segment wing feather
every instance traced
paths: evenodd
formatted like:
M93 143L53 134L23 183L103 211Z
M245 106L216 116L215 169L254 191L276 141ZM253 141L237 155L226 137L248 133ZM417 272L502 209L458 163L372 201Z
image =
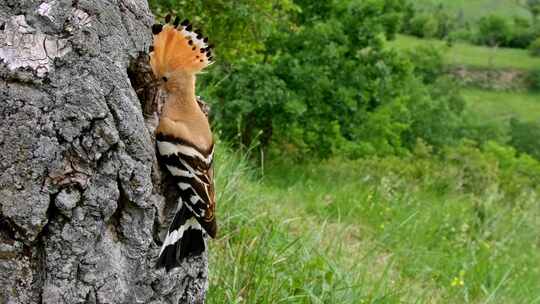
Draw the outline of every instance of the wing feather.
M165 165L177 183L182 201L197 219L208 234L214 237L216 232L215 215L215 196L213 176L213 146L205 152L198 149L190 143L180 140L171 138L162 134L158 133L156 137L160 159Z

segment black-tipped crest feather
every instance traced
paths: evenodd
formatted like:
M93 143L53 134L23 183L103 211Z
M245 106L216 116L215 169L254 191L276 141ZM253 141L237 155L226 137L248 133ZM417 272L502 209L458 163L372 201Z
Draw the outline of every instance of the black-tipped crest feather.
M152 27L152 33L155 35L159 34L162 30L163 29L163 25L159 24L154 24Z

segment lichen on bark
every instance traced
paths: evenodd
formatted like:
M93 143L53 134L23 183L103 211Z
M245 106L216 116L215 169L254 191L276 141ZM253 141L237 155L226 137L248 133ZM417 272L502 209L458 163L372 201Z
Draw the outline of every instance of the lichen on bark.
M200 303L204 301L207 285L207 259L205 255L193 258L169 274L154 269L154 261L159 251L159 230L166 226L165 216L172 203L165 196L166 189L156 162L153 138L147 127L141 104L128 76L128 67L138 54L147 50L151 40L149 28L153 22L146 0L88 0L18 1L8 0L0 3L0 146L0 297L0 303Z

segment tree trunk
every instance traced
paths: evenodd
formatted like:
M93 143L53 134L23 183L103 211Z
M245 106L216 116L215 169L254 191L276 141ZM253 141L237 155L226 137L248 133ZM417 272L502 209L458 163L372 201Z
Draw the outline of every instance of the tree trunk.
M153 22L146 0L2 0L0 6L0 91L0 303L203 303L207 287L207 255L194 258L170 273L154 270L154 262L160 249L159 233L166 226L165 213L176 203L167 201L156 161L152 129L146 126L141 105L128 77L128 67L138 53L147 50L151 42L150 26Z

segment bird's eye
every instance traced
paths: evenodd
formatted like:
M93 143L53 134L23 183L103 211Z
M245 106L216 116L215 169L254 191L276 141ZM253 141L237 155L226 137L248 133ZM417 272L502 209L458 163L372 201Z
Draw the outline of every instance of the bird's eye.
M166 82L167 82L168 78L167 80L167 77L162 77L162 80Z

